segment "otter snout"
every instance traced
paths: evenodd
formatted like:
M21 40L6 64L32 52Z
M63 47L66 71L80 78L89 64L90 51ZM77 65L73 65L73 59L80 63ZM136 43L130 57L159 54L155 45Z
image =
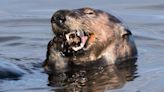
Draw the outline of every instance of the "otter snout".
M51 23L55 23L57 26L62 27L64 24L66 20L66 16L71 12L68 10L60 10L58 11L53 15L51 19Z
M59 10L52 16L51 21L51 23L54 23L59 27L63 28L65 23L68 19L66 18L69 16L73 18L75 18L76 17L77 19L77 12L72 11L68 10Z

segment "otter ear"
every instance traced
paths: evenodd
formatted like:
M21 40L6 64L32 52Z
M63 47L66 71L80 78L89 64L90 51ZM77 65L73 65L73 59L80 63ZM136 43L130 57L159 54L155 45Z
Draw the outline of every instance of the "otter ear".
M128 29L125 28L121 30L121 37L126 37L124 36L132 35L131 31Z

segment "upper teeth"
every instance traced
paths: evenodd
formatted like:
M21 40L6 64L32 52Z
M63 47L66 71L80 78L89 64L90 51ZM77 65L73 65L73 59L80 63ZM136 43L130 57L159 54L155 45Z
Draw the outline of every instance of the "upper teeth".
M77 30L79 31L76 31L77 36L81 36L79 37L84 36L84 32L81 30Z
M79 37L80 35L80 31L78 31L76 32Z

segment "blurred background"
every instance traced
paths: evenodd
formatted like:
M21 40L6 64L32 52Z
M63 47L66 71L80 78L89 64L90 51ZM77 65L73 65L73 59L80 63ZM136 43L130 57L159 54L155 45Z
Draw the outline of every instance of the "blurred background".
M50 19L54 12L60 9L74 9L84 7L88 7L100 9L106 11L115 15L118 17L127 25L134 35L135 39L139 52L139 58L137 63L138 67L138 73L139 77L132 81L126 83L125 86L119 89L112 90L109 92L164 92L164 30L164 1L160 0L105 0L71 0L23 0L1 0L0 3L0 70L2 66L9 68L11 67L4 66L5 62L13 64L13 69L15 69L15 65L21 68L17 71L22 71L26 73L24 76L17 80L0 79L0 92L47 92L51 91L51 88L47 86L47 75L42 72L41 64L44 60L46 56L46 50L48 41L53 38L53 34L51 30Z

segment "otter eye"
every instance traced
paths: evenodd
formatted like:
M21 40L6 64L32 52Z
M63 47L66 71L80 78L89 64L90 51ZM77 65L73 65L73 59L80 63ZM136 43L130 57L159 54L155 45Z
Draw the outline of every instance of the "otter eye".
M88 14L91 15L95 13L93 11L89 11L84 14Z
M84 13L90 15L92 15L96 13L92 10L85 10Z

